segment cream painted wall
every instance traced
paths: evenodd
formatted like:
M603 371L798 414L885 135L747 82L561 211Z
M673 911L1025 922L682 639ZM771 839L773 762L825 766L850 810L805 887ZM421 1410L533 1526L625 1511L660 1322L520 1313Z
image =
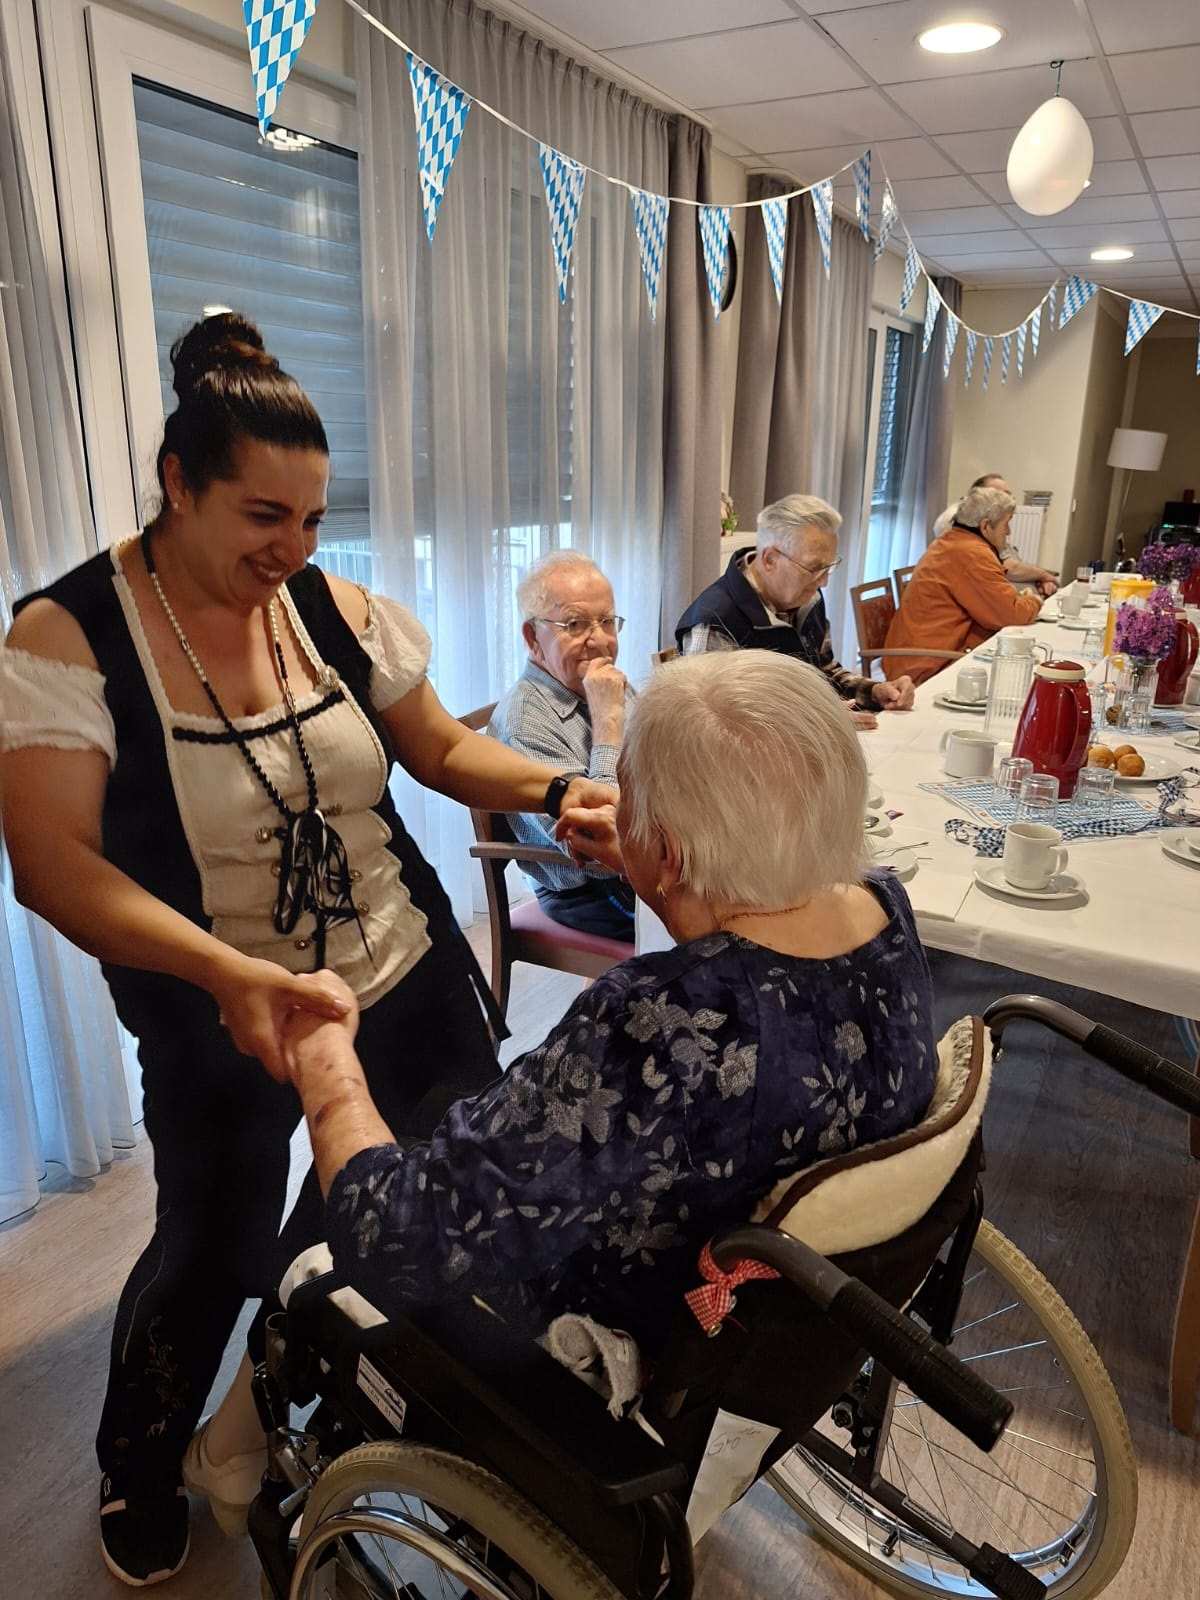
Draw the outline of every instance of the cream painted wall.
M1106 462L1113 431L1120 423L1129 369L1124 353L1125 304L1100 295L1095 302L1098 310L1081 425L1074 486L1076 509L1070 523L1061 570L1070 577L1079 565L1103 557L1113 472Z
M353 45L352 24L354 16L349 7L336 0L326 0L325 5L319 5L300 59L303 66L322 68L348 77L353 76ZM175 9L192 12L236 30L244 41L245 29L242 0L175 0Z
M996 346L989 388L985 394L978 365L971 387L963 388L965 340L961 336L948 380L956 386L950 474L950 494L961 493L977 477L988 471L1003 471L1021 503L1026 490L1049 490L1053 494L1043 530L1040 561L1049 568L1061 568L1067 544L1098 307L1095 299L1060 332L1043 329L1037 358L1027 346L1023 378L1017 377L1015 351L1007 385L1000 382L1000 346ZM964 295L962 319L983 332L1009 329L1026 315L1037 298L1037 290L1022 288L1003 290L968 290ZM933 348L940 351L941 325Z
M1133 472L1126 512L1120 524L1126 535L1126 548L1137 553L1147 528L1159 520L1165 500L1178 500L1186 487L1200 492L1200 378L1196 373L1196 325L1176 319L1174 326L1183 328L1182 336L1148 337L1143 341L1130 427L1166 432L1167 440L1162 465L1158 473Z

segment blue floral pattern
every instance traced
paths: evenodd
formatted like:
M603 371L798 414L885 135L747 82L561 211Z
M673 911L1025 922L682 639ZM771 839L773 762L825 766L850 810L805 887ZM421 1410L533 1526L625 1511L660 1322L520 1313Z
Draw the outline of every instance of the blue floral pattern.
M884 931L856 951L827 961L786 957L724 932L621 964L584 991L542 1045L524 1056L491 1089L451 1108L429 1143L404 1152L387 1145L360 1152L338 1175L328 1197L330 1243L339 1272L385 1311L472 1293L543 1323L562 1310L582 1311L629 1331L650 1351L664 1336L680 1295L695 1284L698 1251L717 1229L749 1218L757 1202L782 1178L828 1156L895 1134L921 1120L936 1074L929 973L905 893L889 874L866 880L889 915Z

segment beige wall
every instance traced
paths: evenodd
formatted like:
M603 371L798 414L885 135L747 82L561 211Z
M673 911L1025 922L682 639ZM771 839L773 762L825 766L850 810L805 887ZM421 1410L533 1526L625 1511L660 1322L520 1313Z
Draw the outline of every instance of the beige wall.
M1125 317L1123 304L1099 295L1094 337L1081 425L1074 486L1075 511L1071 521L1062 560L1062 572L1071 577L1078 566L1103 556L1113 473L1106 461L1113 431L1120 424L1129 370L1124 353Z
M1061 331L1043 328L1038 357L1027 344L1024 377L1017 377L1015 347L1007 385L1000 382L1000 346L996 345L988 392L983 392L978 352L972 386L964 388L965 341L961 335L948 382L956 385L950 476L950 495L963 492L976 477L988 471L1003 471L1021 503L1026 490L1050 490L1053 497L1044 522L1040 561L1050 568L1061 568L1067 546L1098 307L1095 299ZM1005 290L967 290L963 297L962 318L981 331L1008 329L1021 320L1036 302L1037 290L1022 288ZM941 324L931 351L940 350Z
M1160 470L1156 473L1132 472L1126 513L1120 521L1128 549L1137 553L1147 528L1159 520L1164 501L1181 499L1183 490L1190 487L1200 493L1200 378L1196 373L1196 324L1174 322L1185 329L1181 336L1149 337L1143 339L1130 427L1165 432L1168 437Z
M353 43L352 26L355 14L339 0L319 5L300 58L301 64L309 68L320 68L347 76L353 76ZM175 0L175 9L192 12L237 31L244 42L245 34L242 0Z
M921 323L925 317L926 285L923 275L919 278L908 306L902 315L899 310L899 302L903 281L904 257L887 249L875 264L872 288L872 303L875 308L896 316L904 315L905 320Z

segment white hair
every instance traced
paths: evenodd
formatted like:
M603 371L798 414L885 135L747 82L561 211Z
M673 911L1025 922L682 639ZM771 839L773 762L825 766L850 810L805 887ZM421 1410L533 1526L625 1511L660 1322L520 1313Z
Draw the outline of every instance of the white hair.
M595 572L603 579L604 575L592 559L582 552L568 548L551 550L532 564L516 589L516 597L522 621L528 621L541 616L556 603L550 592L557 574L568 570L577 571L586 569Z
M1016 500L1009 492L997 488L973 487L958 504L955 516L960 526L978 530L985 522L994 526L1016 510Z
M804 528L815 528L836 537L843 520L839 512L822 499L811 495L793 494L765 507L757 517L757 547L760 552L773 547L781 548L788 554L796 554Z
M789 657L760 649L684 656L655 671L635 703L628 721L622 757L623 791L633 838L645 847L657 831L674 839L681 855L683 880L697 895L720 903L770 907L792 905L832 886L857 881L863 867L866 766L847 709L818 670Z
M941 536L956 521L959 502L954 502L945 508L935 520L932 529L932 537L935 539Z

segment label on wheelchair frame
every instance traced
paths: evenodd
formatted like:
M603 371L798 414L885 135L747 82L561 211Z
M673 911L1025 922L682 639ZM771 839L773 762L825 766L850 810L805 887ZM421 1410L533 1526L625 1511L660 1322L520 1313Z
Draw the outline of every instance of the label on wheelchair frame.
M392 1423L398 1433L403 1433L406 1411L406 1402L400 1394L368 1360L365 1355L360 1354L356 1379L357 1385L368 1398L379 1413Z

